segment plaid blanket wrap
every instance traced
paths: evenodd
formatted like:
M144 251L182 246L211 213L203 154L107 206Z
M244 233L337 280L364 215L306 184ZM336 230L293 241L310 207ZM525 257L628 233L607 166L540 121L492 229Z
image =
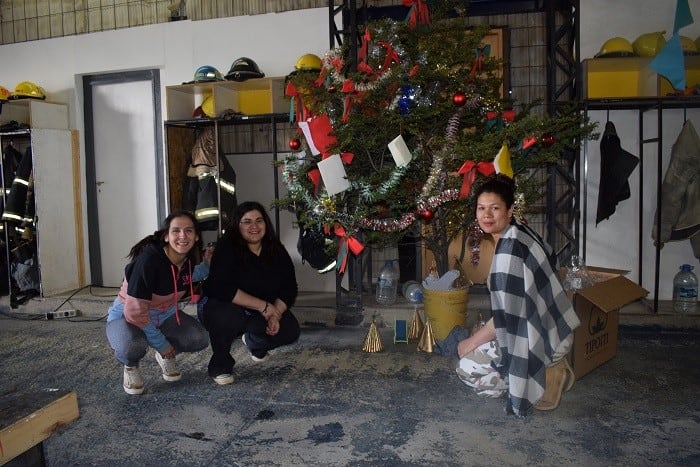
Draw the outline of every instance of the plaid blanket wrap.
M493 317L497 341L501 351L501 359L495 365L503 377L508 379L509 395L506 411L522 417L528 414L544 393L546 368L560 344L580 323L570 301L566 296L556 272L556 260L552 260L551 249L536 233L526 226L513 222L503 233L497 244L489 276L489 284Z

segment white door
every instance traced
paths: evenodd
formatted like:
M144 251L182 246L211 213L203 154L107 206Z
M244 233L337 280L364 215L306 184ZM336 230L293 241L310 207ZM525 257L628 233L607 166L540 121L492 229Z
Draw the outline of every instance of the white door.
M162 172L158 168L161 160L159 142L159 125L160 113L156 111L153 82L149 80L114 79L116 80L94 81L84 91L91 94L91 115L85 115L92 121L91 154L87 151L86 158L94 161L94 168L87 163L88 192L89 226L92 284L115 288L121 284L128 253L133 245L145 236L153 233L159 226L159 212ZM90 173L94 169L94 180Z

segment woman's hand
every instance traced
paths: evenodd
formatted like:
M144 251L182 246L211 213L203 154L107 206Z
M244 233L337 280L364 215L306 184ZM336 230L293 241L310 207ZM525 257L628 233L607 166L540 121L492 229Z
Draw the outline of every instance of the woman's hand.
M176 352L174 348L170 345L165 351L159 353L165 359L170 359L175 358L176 354Z
M279 321L277 318L271 316L267 321L266 333L269 335L273 336L277 334L279 330L280 326Z
M280 309L279 300L275 302L277 303L270 303L268 306L268 310L266 315L266 319L270 319L268 318L273 317L278 321L280 321L283 313L284 313L284 309Z
M493 321L491 317L484 326L483 326L471 336L459 342L458 345L457 350L459 358L462 358L483 344L492 340L496 339L495 329Z
M205 264L210 265L211 259L214 251L214 247L209 246L211 247L206 247L203 251L203 256L202 260Z

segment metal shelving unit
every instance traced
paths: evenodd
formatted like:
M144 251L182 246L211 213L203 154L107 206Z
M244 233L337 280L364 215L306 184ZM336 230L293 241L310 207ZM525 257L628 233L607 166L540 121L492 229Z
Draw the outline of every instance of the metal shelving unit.
M651 97L647 98L611 99L594 99L584 101L584 111L586 115L591 111L606 111L609 117L610 112L621 111L637 111L639 134L638 148L640 161L644 161L644 148L650 144L655 144L657 150L656 179L656 201L658 211L662 209L661 205L663 176L662 156L663 138L663 115L665 110L674 109L681 109L684 113L684 120L686 120L686 110L692 108L700 108L700 99L696 97ZM587 217L588 209L587 203L588 183L588 141L583 145L583 157L581 170L578 179L582 181L583 198L582 219L582 257L586 262ZM638 262L637 279L638 285L642 284L643 233L644 229L643 221L644 207L644 163L639 163L639 199L638 222ZM658 242L655 242L655 259L653 311L658 313L659 303L659 291L661 248ZM657 132L657 137L646 138L643 119L644 115L655 110L657 114L656 124ZM660 232L660 214L656 220L656 229Z

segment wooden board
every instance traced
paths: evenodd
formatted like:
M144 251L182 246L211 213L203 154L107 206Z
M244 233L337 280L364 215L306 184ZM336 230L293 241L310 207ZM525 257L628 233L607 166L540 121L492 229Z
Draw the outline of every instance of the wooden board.
M20 391L12 390L0 395L0 465L4 464L45 440L62 427L77 419L79 415L77 395L74 391L53 393L43 392L24 393Z

